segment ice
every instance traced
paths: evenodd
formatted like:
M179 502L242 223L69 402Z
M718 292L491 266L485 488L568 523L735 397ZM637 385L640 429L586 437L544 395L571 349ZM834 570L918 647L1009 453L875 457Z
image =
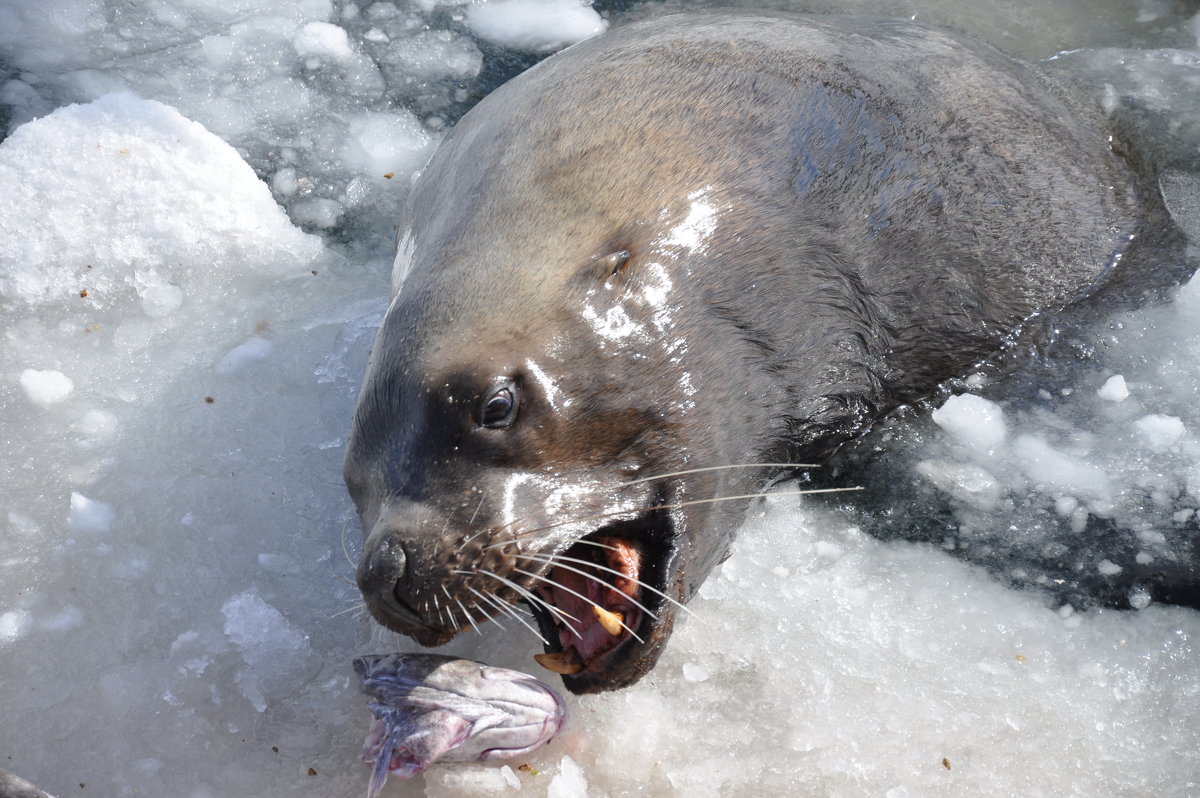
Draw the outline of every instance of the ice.
M59 403L67 399L74 389L74 382L59 370L46 370L26 369L20 373L20 384L29 400L36 404L45 406Z
M1151 414L1136 420L1133 425L1145 445L1153 451L1164 451L1182 439L1187 431L1182 421L1178 417L1160 414Z
M1108 378L1102 386L1097 391L1097 396L1102 399L1113 402L1120 402L1127 399L1130 393L1123 375L1115 375Z
M71 531L94 534L106 534L111 532L116 516L115 510L111 505L91 499L77 492L73 492L70 497L70 509L67 519L67 524Z
M272 348L271 342L259 336L252 336L251 338L235 347L223 356L216 366L217 374L232 374L268 357Z
M351 61L356 56L346 31L337 25L323 22L309 22L302 27L292 40L293 46L298 54L305 56L322 56L343 62Z
M368 175L381 185L404 186L405 180L392 182L394 174L407 175L419 169L432 154L434 141L413 114L402 111L364 114L352 118L349 123L349 134L343 154L346 164L361 174Z
M27 632L31 624L30 615L27 611L15 610L0 613L0 647L9 644Z
M607 24L589 4L580 0L490 0L486 2L470 5L467 11L467 21L473 32L482 38L502 46L535 51L552 51L600 34L607 28Z
M177 309L186 297L203 293L210 300L219 298L244 271L276 276L297 272L320 254L320 242L293 229L262 183L233 148L167 105L126 94L108 95L92 103L65 107L19 128L0 145L0 183L8 187L0 201L0 232L23 245L0 252L0 293L6 306L44 307L43 319L102 317L97 311L121 310L135 299L146 314L157 319ZM99 195L112 198L109 203L98 203ZM229 268L213 268L228 258Z
M609 22L581 3L159 1L140 3L10 0L0 5L0 237L0 543L0 744L8 767L60 796L361 796L368 778L358 753L369 718L349 665L353 655L414 648L366 621L353 582L359 528L340 478L340 457L368 347L387 301L397 211L427 157L473 100L536 57L503 49L568 45ZM629 691L570 700L573 723L555 743L505 770L489 765L439 768L384 795L454 798L512 793L528 796L719 795L1186 794L1200 769L1196 666L1197 612L1160 602L1138 572L1190 564L1199 496L1200 283L1191 283L1169 304L1117 316L1047 372L973 376L937 412L882 431L897 495L827 503L777 496L755 508L730 558L705 586L653 674ZM1086 71L1093 82L1156 110L1195 151L1197 23L1166 4L1058 2L1012 6L928 0L905 11L971 31L1029 58ZM462 636L445 651L532 671L536 640L519 627ZM1195 221L1195 179L1179 171L1164 180L1174 209ZM1110 586L1125 612L1087 603L1083 579ZM888 540L894 524L928 531L929 545ZM868 1L854 11L885 16L895 9ZM631 17L663 8L630 3Z
M68 605L55 612L44 615L38 620L38 625L42 630L54 633L66 632L78 628L84 621L84 614L78 606Z
M306 662L312 654L307 635L290 624L278 610L264 601L255 590L249 590L230 598L220 609L225 618L224 633L240 651L247 667L239 670L236 679L246 697L258 712L265 712L269 700L278 700L295 692L306 675Z
M1002 409L994 403L973 394L963 394L949 399L938 409L932 413L932 420L962 443L981 450L990 450L1001 444L1006 437L1007 429Z
M569 757L564 756L559 764L559 771L552 779L547 794L549 798L588 798L588 784L585 776L580 766Z

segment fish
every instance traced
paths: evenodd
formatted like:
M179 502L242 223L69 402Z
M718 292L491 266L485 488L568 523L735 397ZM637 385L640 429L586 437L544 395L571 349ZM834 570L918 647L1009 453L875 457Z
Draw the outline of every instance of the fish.
M352 662L364 693L371 697L368 707L374 716L363 749L363 761L373 769L366 798L375 798L382 789L389 773L401 781L414 777L435 762L469 762L507 759L527 754L550 742L565 725L569 716L563 699L547 684L525 673L471 660L431 654L398 653L358 657Z
M31 783L3 769L0 769L0 798L55 798L38 788Z

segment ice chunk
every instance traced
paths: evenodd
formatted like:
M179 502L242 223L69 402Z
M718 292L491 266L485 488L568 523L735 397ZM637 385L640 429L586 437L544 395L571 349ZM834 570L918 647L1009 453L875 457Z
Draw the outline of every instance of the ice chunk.
M555 50L600 34L607 28L607 24L586 0L492 0L468 6L466 23L481 38L502 46L525 50L546 52Z
M338 61L350 61L355 55L345 30L337 25L324 22L309 22L303 26L293 38L292 42L297 54L304 56L323 56Z
M7 189L0 197L0 237L22 244L0 249L0 293L10 302L84 310L137 302L149 316L165 315L178 307L184 295L196 293L215 299L241 274L261 273L275 275L303 273L322 250L320 241L294 229L267 189L233 148L165 104L125 94L105 96L93 103L63 107L46 117L24 124L0 144L0 183ZM95 212L99 195L116 198L102 215Z
M29 399L36 404L46 406L60 403L66 400L74 390L74 382L59 370L44 370L26 369L21 374L19 380L22 388Z
M382 184L391 183L385 175L406 174L422 166L432 153L433 139L412 113L400 109L392 112L357 115L350 121L349 132L343 153L347 165Z
M72 531L95 534L105 534L111 531L116 514L112 505L91 499L77 492L72 492L70 499L70 509L67 520L68 525Z
M917 471L941 490L963 501L985 510L994 508L1002 494L1002 487L993 475L982 467L945 461L926 460L917 464Z
M271 341L258 336L254 336L243 343L235 347L223 356L217 365L216 369L219 374L230 374L241 370L253 363L266 359L270 354L272 347Z
M0 648L27 633L32 624L29 612L24 610L8 610L0 614Z
M64 632L76 629L84 623L84 614L78 606L68 604L57 611L37 618L39 628L53 632Z
M1177 417L1159 414L1150 414L1136 420L1133 426L1144 444L1153 451L1164 451L1180 440L1186 433L1186 429L1181 419Z
M958 441L973 448L986 451L993 449L1003 442L1007 433L1007 427L1002 409L995 403L973 394L963 394L950 397L939 409L932 412L932 419Z
M308 661L311 651L308 636L288 622L280 611L263 600L256 590L249 589L228 599L220 609L225 618L224 633L239 650L246 665L238 672L237 681L243 694L259 713L265 711L269 701L297 690L311 666Z
M166 284L147 285L140 290L143 313L152 318L161 318L169 315L175 311L182 305L184 297L182 290L177 286Z
M1037 482L1057 487L1074 494L1085 494L1099 499L1109 496L1112 490L1110 481L1103 469L1082 461L1051 445L1041 437L1023 433L1015 439L1013 447L1014 452L1020 459L1020 465L1031 479Z
M1123 375L1114 375L1109 377L1097 392L1097 396L1104 400L1114 402L1120 402L1127 398L1130 394Z
M564 756L559 764L559 771L552 779L547 792L547 798L588 798L588 782L582 769L570 756Z

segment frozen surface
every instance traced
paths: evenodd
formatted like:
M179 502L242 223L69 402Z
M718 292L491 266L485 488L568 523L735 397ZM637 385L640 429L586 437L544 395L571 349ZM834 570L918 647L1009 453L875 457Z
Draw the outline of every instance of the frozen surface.
M0 1L0 236L0 725L3 765L61 796L361 796L368 775L358 756L369 718L349 660L413 645L380 633L362 616L352 578L358 530L340 478L340 458L367 349L386 303L394 218L412 180L452 121L535 50L565 44L619 18L573 2L265 2L259 0L128 3ZM571 701L573 725L550 747L512 766L443 767L384 795L730 795L1188 795L1200 792L1199 614L1156 599L1155 570L1194 567L1200 503L1200 284L1188 285L1172 303L1105 320L1079 333L1074 356L1004 377L970 379L935 411L899 420L870 439L895 455L862 474L892 490L831 503L773 497L754 509L733 556L708 582L653 675L626 692ZM1195 152L1200 130L1200 77L1194 9L1164 0L1004 4L932 1L842 3L848 11L948 22L1029 57L1086 77L1115 112L1130 100L1167 134L1167 153ZM532 670L536 643L526 630L490 628L444 649L504 666ZM1183 172L1170 180L1176 208L1196 223L1196 180ZM629 4L631 17L671 9L671 4ZM918 528L928 544L886 540ZM1100 609L1089 595L1129 609Z

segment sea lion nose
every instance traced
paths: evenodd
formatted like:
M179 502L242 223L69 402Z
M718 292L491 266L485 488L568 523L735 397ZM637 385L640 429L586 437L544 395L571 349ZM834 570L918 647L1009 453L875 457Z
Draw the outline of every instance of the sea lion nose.
M357 574L358 586L363 595L386 608L400 624L405 626L424 625L410 593L407 575L410 558L399 534L393 531L379 536L373 535L374 541L368 541L368 548L360 562Z

